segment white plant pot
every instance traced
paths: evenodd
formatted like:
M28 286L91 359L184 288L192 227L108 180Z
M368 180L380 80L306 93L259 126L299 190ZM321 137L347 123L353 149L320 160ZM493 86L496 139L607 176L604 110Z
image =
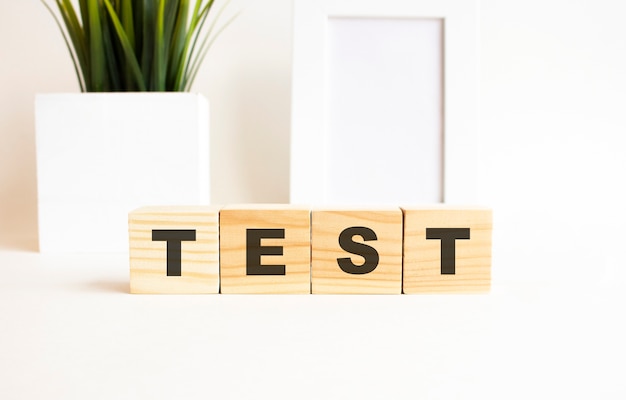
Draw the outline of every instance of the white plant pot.
M128 211L146 205L187 205L209 204L209 109L207 100L202 95L186 93L84 93L80 94L45 94L36 96L36 141L38 188L39 252L128 252Z

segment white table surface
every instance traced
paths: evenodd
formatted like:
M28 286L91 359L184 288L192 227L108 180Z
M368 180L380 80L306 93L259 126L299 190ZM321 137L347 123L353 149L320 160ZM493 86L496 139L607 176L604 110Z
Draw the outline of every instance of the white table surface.
M626 292L619 282L506 284L495 281L490 295L347 296L315 295L129 295L128 263L126 254L80 255L49 255L5 249L0 252L0 399L256 399L261 398L284 399L445 399L626 398Z

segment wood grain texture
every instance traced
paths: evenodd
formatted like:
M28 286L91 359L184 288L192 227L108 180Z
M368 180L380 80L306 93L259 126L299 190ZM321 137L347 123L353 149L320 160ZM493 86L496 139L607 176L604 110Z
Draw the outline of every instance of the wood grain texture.
M491 281L492 211L488 209L470 208L441 207L403 207L404 219L403 282L403 293L409 294L422 293L459 293L486 292L490 290ZM469 228L469 240L455 240L455 274L441 274L441 240L426 238L426 228Z
M310 208L287 205L256 205L234 205L223 208L220 213L220 268L222 293L241 293L310 294ZM263 238L260 242L261 247L278 246L282 247L282 255L260 255L260 265L284 265L284 275L247 275L247 229L284 229L284 238Z
M313 209L312 214L312 236L311 240L312 262L312 293L317 294L400 294L402 277L402 211L398 208L371 209ZM353 274L345 272L339 267L338 258L349 257L354 265L361 266L365 261L365 257L348 252L340 247L339 240L340 233L349 227L365 227L374 231L378 239L366 241L358 235L353 237L353 241L365 244L374 248L379 256L378 264L373 271L365 274Z
M143 207L129 213L130 259L130 283L131 293L219 293L219 257L218 228L219 208L208 206L163 206L161 207ZM167 276L167 241L152 241L152 230L180 230L196 229L196 240L181 242L181 276Z

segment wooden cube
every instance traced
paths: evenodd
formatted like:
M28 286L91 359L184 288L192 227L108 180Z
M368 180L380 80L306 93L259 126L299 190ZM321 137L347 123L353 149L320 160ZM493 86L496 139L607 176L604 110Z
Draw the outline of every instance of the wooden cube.
M442 207L403 207L404 223L403 292L408 294L453 292L464 293L489 291L491 280L491 259L492 213L490 209Z
M130 259L130 293L219 293L219 259L218 228L219 208L207 206L163 206L161 207L143 207L129 213Z
M359 294L400 294L402 277L402 211L398 208L375 208L371 209L316 209L312 211L312 234L311 241L312 263L312 293Z
M220 213L220 259L221 293L249 293L310 294L310 209L301 207L288 205L269 205L236 205L223 208Z

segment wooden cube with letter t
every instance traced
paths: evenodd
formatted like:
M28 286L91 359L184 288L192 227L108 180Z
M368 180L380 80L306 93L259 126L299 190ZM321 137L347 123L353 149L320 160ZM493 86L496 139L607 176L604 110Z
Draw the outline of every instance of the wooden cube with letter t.
M492 213L490 209L470 208L458 208L446 206L438 207L403 207L404 221L403 292L408 294L423 293L456 292L460 293L489 291L491 281Z
M312 211L312 235L311 240L312 262L312 293L361 294L400 294L402 278L402 211L398 208L374 208L370 209L318 209Z
M265 293L288 294L310 294L310 208L287 205L268 205L238 205L225 207L220 212L220 259L221 293Z
M218 228L219 208L207 206L163 206L161 207L143 207L129 213L130 259L130 293L219 293L219 261Z

